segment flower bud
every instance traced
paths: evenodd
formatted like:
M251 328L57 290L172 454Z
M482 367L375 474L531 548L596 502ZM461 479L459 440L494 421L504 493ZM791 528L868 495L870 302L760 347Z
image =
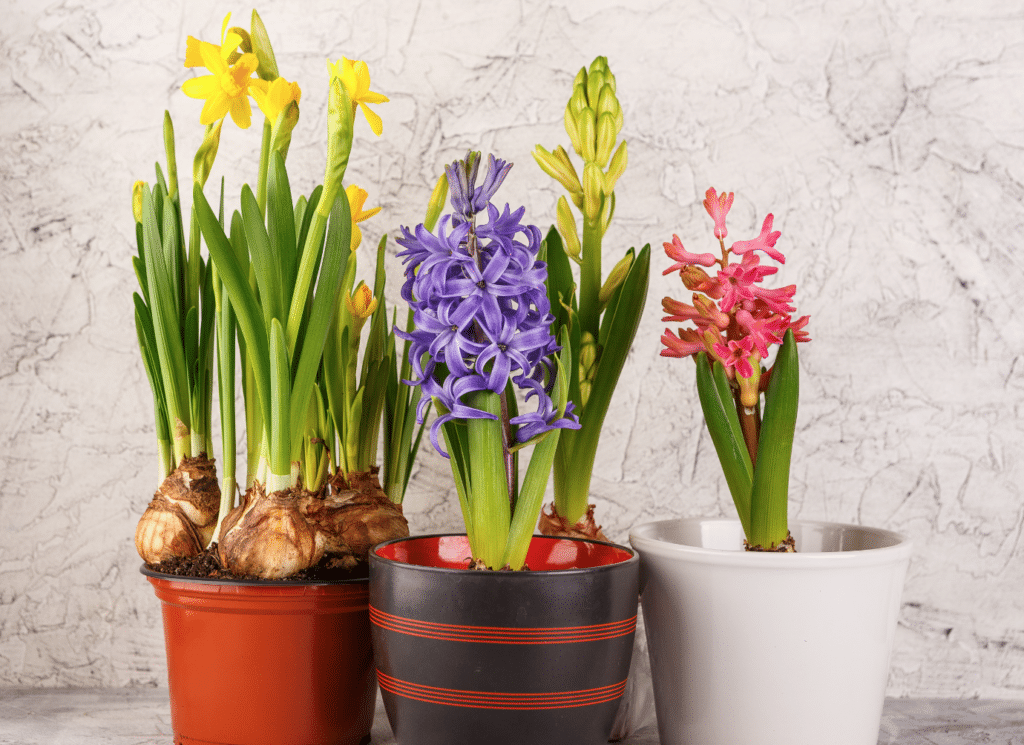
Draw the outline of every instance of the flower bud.
M683 266L680 272L680 277L685 287L690 291L703 293L708 296L717 299L723 295L723 291L719 282L715 278L711 278L703 269L695 265Z
M579 137L582 148L581 156L587 161L594 161L596 158L596 116L594 110L588 107L581 111L577 120Z
M558 201L556 210L557 226L564 243L566 253L577 263L581 263L581 245L577 230L576 220L565 197L561 196Z
M132 195L132 208L134 218L137 223L142 223L142 207L143 191L146 185L143 180L138 180L133 184Z
M193 181L203 187L208 178L217 155L224 117L215 123L207 126L203 141L197 150L193 162Z
M291 140L291 136L299 118L298 98L294 98L284 107L277 116L273 124L271 134L271 152L281 152L282 158L286 158Z
M615 144L617 133L613 114L609 112L601 113L597 122L595 157L597 163L602 169L606 166Z
M596 107L599 114L610 113L614 118L622 110L615 94L613 86L606 83L601 89L599 98Z
M447 173L442 173L435 185L428 204L426 215L424 221L424 225L428 231L433 231L447 201L449 185L448 184Z
M735 377L739 385L740 393L740 402L745 408L752 409L758 405L759 399L759 382L761 374L760 361L760 355L756 352L748 358L754 373L749 377L745 377L737 372Z
M341 187L341 183L347 168L353 139L354 117L353 105L345 86L333 67L328 63L329 69L333 71L329 84L328 129L328 148L322 196L317 206L317 213L324 217L329 216Z
M361 281L352 294L346 296L346 306L353 318L358 322L364 321L370 317L376 309L378 305L378 299L373 297L371 288Z
M581 192L582 188L577 173L566 155L564 159L553 153L549 152L537 144L532 154L539 166L549 175L561 183L570 193ZM563 154L565 149L558 148Z
M604 185L603 173L594 161L589 161L584 165L583 180L583 211L586 218L591 221L596 221L600 214L602 205L602 193Z
M576 116L572 110L571 104L566 106L564 117L564 126L569 138L575 152L581 153L582 147L578 131Z
M598 297L599 303L602 309L608 302L612 296L625 279L628 274L633 262L633 256L627 253L613 268L601 288Z
M255 9L253 9L251 20L251 31L249 35L251 50L257 57L259 64L256 72L260 78L267 81L272 81L278 78L279 74L276 60L266 28Z
M624 139L619 145L611 159L605 178L605 186L607 193L611 193L614 189L616 182L620 178L626 167L628 159L626 142Z

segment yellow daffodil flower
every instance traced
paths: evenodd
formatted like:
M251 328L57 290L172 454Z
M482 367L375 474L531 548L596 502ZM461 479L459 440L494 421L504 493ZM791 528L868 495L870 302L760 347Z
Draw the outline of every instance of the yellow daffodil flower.
M301 97L301 90L298 84L294 82L289 82L279 76L264 90L259 86L252 86L250 92L260 109L271 123L275 122L280 114L292 101L299 102Z
M358 60L354 61L344 57L336 63L327 62L331 77L338 77L344 86L353 106L353 114L357 105L361 108L374 134L380 136L382 132L382 119L366 105L388 102L389 98L379 93L370 91L370 76L366 62Z
M206 67L211 74L187 80L182 87L183 92L190 97L206 99L199 121L206 126L230 113L233 121L241 128L249 128L251 121L251 107L248 100L250 89L265 92L268 86L268 82L252 77L258 66L256 54L244 53L230 66L228 62L241 42L241 37L236 33L226 31L230 13L222 23L222 42L220 46L187 37L185 67Z
M352 221L351 250L355 251L361 243L362 235L358 223L366 220L380 212L382 207L377 207L364 211L363 207L368 196L367 192L353 183L346 188L346 195L349 202Z
M227 64L231 55L242 42L241 36L234 32L228 32L228 25L231 13L227 13L222 23L221 43L219 48L215 45L207 42L203 42L191 36L187 36L186 47L186 56L184 66L190 68L206 66L203 60L201 49L205 46L211 51L216 50Z

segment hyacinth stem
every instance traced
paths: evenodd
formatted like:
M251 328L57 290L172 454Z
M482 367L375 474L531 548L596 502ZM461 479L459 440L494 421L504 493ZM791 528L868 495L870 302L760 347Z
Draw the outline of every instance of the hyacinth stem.
M490 391L480 391L471 396L469 405L493 415L495 419L472 418L467 420L469 452L474 456L470 475L471 483L470 508L474 533L471 539L474 558L482 561L490 569L500 569L505 552L511 518L510 496L508 490L508 478L502 430L500 396Z
M749 454L752 466L756 467L760 425L760 417L756 408L749 408L743 405L739 398L738 389L734 394L737 413L744 441Z
M582 247L582 260L580 272L579 315L582 333L590 332L596 340L599 335L601 308L599 297L602 281L602 231L599 219L591 220L584 217Z

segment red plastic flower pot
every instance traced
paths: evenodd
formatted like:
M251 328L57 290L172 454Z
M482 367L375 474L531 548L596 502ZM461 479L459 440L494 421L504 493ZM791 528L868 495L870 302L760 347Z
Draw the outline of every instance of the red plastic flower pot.
M534 536L527 559L528 571L475 571L466 569L470 553L466 536L424 536L388 541L371 551L370 611L376 665L383 701L398 742L402 745L550 745L596 745L606 742L624 690L632 651L638 604L638 558L632 550L611 544L574 539Z
M366 579L335 582L244 581L184 578L143 569L162 603L174 745L212 744L225 745L358 745L369 741L376 699L368 611L368 583Z

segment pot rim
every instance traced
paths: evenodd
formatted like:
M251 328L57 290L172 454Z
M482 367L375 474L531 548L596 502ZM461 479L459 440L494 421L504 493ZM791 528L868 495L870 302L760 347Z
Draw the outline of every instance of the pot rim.
M629 553L629 557L622 561L593 567L520 571L477 571L468 576L481 577L490 576L518 581L527 581L511 578L556 576L561 577L605 571L610 571L639 562L639 552L632 547L607 541L563 536L549 536L536 534L531 537L531 541L536 539L580 542L611 546ZM385 541L371 548L369 555L370 564L377 562L383 565L393 565L419 571L447 574L460 574L468 572L469 568L436 567L409 563L380 556L378 550L389 545L402 542L450 537L468 537L466 533L435 533L402 537Z
M814 526L847 529L884 537L893 541L892 545L877 548L816 552L778 553L697 547L669 541L650 535L658 526L675 523L724 523L739 524L739 519L723 517L692 517L666 519L644 523L633 527L629 534L630 543L637 551L646 552L665 558L723 566L756 566L767 569L789 570L796 569L830 569L853 566L859 567L894 563L909 560L913 546L912 540L904 534L880 528L832 521L812 520L792 520L789 525Z
M368 576L332 580L328 579L307 580L297 579L242 579L227 577L193 577L156 571L150 568L144 562L140 568L141 574L151 579L193 584L212 585L227 585L243 587L296 587L354 585L368 583Z

